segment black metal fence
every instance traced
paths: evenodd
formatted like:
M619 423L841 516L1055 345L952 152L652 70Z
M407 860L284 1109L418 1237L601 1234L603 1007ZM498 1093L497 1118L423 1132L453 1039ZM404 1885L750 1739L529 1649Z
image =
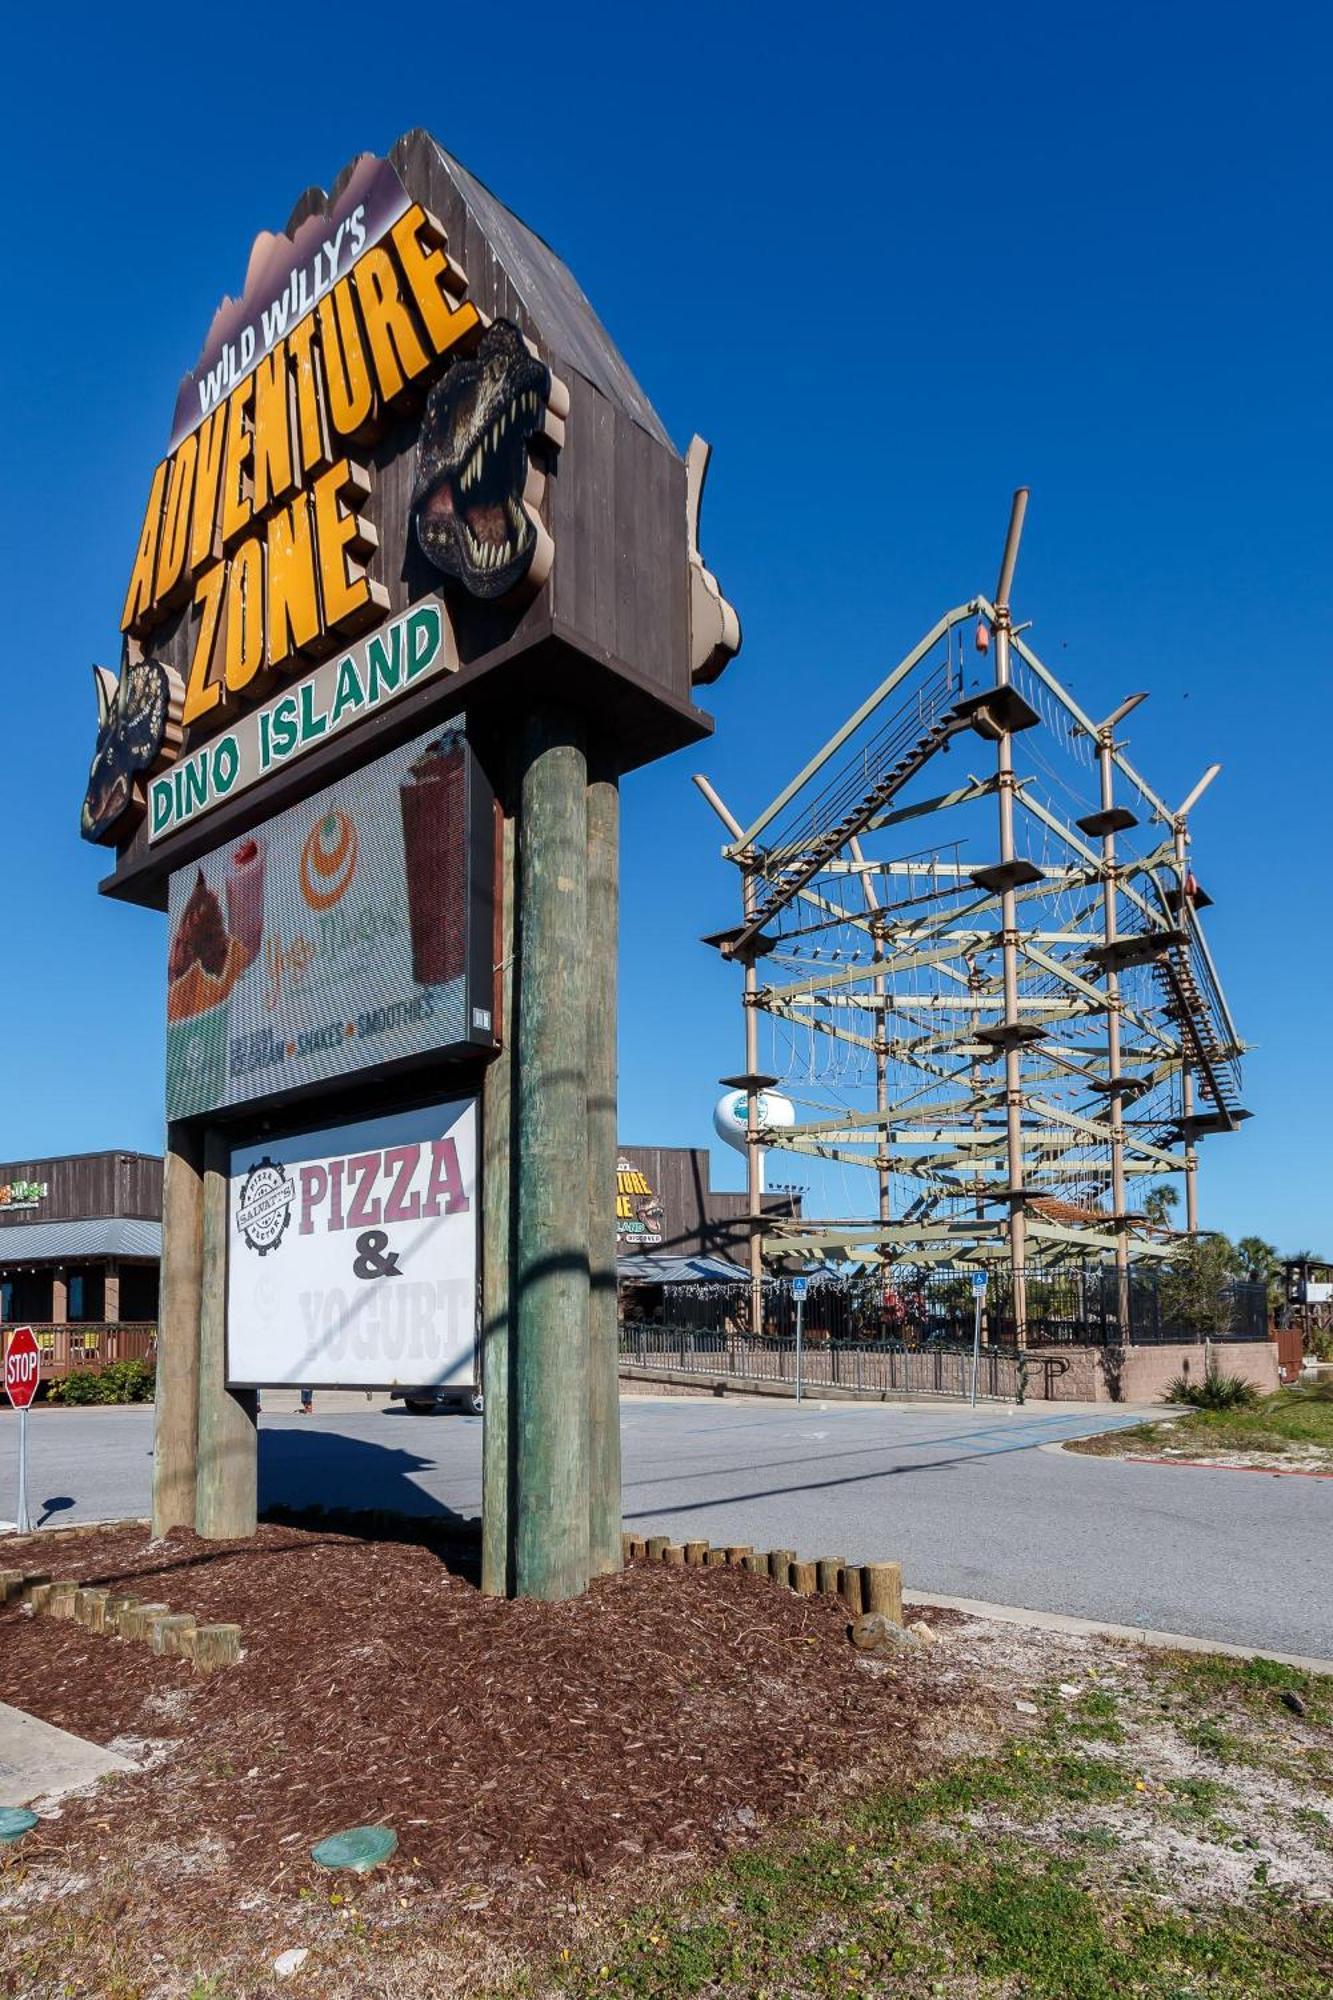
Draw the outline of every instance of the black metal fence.
M968 1400L972 1394L972 1349L938 1344L913 1350L900 1342L856 1340L804 1345L801 1357L802 1386L814 1394L833 1387L864 1395L921 1395ZM783 1383L795 1385L797 1356L795 1339L631 1322L621 1326L620 1353L622 1365L664 1374L677 1373L736 1384ZM1026 1394L1051 1394L1051 1382L1069 1366L1061 1357L1028 1357L997 1348L981 1349L977 1367L977 1397L984 1401L1023 1401Z
M1190 1267L1139 1267L1124 1278L1112 1266L1049 1268L1023 1273L1028 1347L1109 1346L1263 1340L1268 1334L1268 1299L1263 1283L1204 1284ZM803 1318L807 1347L885 1343L912 1351L937 1346L971 1347L974 1321L973 1269L896 1267L850 1277L816 1275L809 1278ZM749 1331L748 1288L738 1284L665 1287L650 1316L657 1325L735 1336ZM1017 1342L1013 1273L1002 1270L991 1273L983 1305L982 1339L984 1347L1013 1348ZM764 1332L780 1340L795 1336L795 1303L788 1280L766 1277L763 1290ZM625 1299L632 1318L636 1293L629 1287Z

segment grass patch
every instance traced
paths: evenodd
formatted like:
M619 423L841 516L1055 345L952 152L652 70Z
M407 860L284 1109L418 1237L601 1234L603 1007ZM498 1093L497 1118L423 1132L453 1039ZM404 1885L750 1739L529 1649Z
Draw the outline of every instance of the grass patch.
M1234 1847L1223 1811L1236 1795L1213 1776L1193 1775L1146 1786L1132 1766L1079 1746L1082 1731L1123 1741L1134 1696L1093 1687L1068 1704L1051 1697L1041 1728L923 1782L880 1788L845 1813L838 1825L777 1832L676 1896L662 1899L609 1926L589 1949L567 1952L533 1979L570 1994L605 1992L656 2000L682 1995L968 1994L978 2000L1120 2000L1203 2000L1327 2000L1333 1989L1333 1909L1302 1905L1271 1890L1258 1866L1244 1904L1164 1914L1170 1888L1134 1858L1118 1861L1126 1823L1104 1809L1131 1806L1161 1826L1182 1824ZM1152 1673L1145 1705L1176 1713L1186 1706L1270 1709L1284 1688L1322 1706L1328 1690L1278 1663L1234 1661L1190 1654L1167 1656ZM1200 1746L1221 1757L1242 1741L1206 1712L1193 1724ZM1051 1859L1025 1829L1054 1816L1062 1851Z
M1317 1727L1333 1727L1333 1677L1316 1674L1261 1656L1246 1660L1223 1655L1180 1652L1160 1655L1159 1678L1163 1670L1175 1687L1189 1697L1241 1701L1248 1710L1274 1709L1284 1693L1298 1696L1306 1711L1306 1720Z
M1333 1460L1333 1383L1284 1389L1245 1408L1198 1410L1180 1418L1145 1423L1071 1443L1067 1448L1091 1455L1118 1456L1168 1448L1183 1455L1204 1457L1224 1453L1288 1455L1294 1450L1326 1450Z

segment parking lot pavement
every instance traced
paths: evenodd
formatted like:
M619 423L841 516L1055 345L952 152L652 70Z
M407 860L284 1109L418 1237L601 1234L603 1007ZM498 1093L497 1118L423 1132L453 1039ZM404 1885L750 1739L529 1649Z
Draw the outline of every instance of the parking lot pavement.
M781 1404L635 1396L622 1404L625 1520L637 1532L796 1548L801 1555L900 1559L909 1587L1297 1653L1333 1656L1333 1595L1327 1590L1328 1550L1333 1543L1333 1483L1121 1462L1038 1448L1138 1420L1135 1412L1038 1405L1014 1412L1003 1407ZM310 1419L267 1408L261 1422L261 1493L265 1502L361 1505L475 1516L480 1510L481 1419L461 1414L416 1417L400 1407L333 1409L319 1396ZM31 1426L31 1490L36 1510L47 1523L144 1513L150 1496L151 1409L37 1412ZM15 1422L0 1416L0 1516L12 1511Z

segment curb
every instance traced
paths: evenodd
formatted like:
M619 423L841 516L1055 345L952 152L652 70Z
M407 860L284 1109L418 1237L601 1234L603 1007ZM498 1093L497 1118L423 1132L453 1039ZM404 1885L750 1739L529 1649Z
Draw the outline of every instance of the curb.
M1333 1659L1287 1653L1262 1647L1251 1647L1190 1635L1084 1619L1080 1617L950 1596L903 1590L904 1601L915 1606L956 1611L968 1616L1072 1635L1120 1639L1155 1648L1221 1655L1244 1660L1263 1658L1309 1672L1333 1677Z
M55 1526L31 1528L23 1539L40 1535L44 1539L66 1535L82 1535L102 1531L151 1526L151 1516L109 1517L86 1522L66 1523ZM3 1521L0 1525L0 1539L6 1535L18 1537L15 1522Z

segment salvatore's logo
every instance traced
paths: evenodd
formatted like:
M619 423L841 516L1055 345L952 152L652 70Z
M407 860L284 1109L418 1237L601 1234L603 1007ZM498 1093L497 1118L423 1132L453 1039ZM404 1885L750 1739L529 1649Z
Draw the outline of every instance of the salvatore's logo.
M302 897L313 911L324 912L334 907L350 886L356 871L359 853L359 842L355 821L342 808L334 808L320 818L308 835L302 849L299 874Z
M495 599L507 594L526 578L538 585L549 572L553 547L535 509L544 483L529 462L529 444L545 426L554 384L550 369L533 354L515 324L498 318L488 325L469 351L455 353L430 395L420 436L413 513L417 541L432 564L478 599Z
M296 1194L295 1184L278 1164L266 1156L249 1169L241 1188L236 1217L237 1226L247 1246L262 1257L278 1247L287 1228Z

